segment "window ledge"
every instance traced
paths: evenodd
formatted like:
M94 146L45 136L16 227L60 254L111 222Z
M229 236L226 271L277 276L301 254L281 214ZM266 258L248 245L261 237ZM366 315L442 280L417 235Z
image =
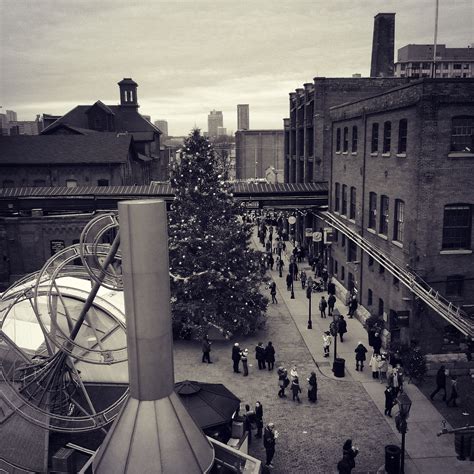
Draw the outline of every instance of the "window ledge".
M390 157L391 155L391 153L389 152L387 153L382 153L382 157Z
M448 158L474 158L474 153L464 152L452 152L448 153Z
M367 228L367 231L375 235L376 235L376 231L375 230L371 228Z
M370 156L376 157L374 156L378 156L378 152L372 152L371 151Z
M388 239L387 235L383 234L380 234L379 232L378 236L383 239L385 240L389 240Z
M473 253L474 252L470 249L455 249L451 250L441 250L440 253L442 255L469 255Z
M406 158L407 154L406 156L406 153L398 153L397 152L396 157L401 158Z
M340 155L342 153L340 151L336 151L335 153L336 155Z
M396 240L392 240L392 243L396 246L400 248L403 248L403 243L400 242Z
M348 155L348 153L349 152L346 151L342 152L342 155Z
M351 155L356 156L357 154L357 152L351 152Z

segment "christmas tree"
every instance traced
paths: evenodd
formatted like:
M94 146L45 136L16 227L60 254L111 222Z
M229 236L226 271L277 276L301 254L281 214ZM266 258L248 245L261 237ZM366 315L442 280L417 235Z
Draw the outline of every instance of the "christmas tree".
M169 245L173 326L175 337L186 338L201 338L212 325L217 328L227 337L236 334L249 334L263 324L268 301L258 290L265 276L260 264L261 253L248 247L251 231L250 226L238 221L239 206L235 204L211 143L195 128L186 140L179 160L172 169L171 180L175 195L169 218Z

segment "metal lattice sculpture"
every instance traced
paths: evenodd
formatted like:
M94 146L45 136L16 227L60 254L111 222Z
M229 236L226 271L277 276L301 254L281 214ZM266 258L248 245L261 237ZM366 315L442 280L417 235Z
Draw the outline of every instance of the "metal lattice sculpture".
M71 432L89 431L104 427L116 417L128 395L128 390L124 388L119 396L107 406L97 409L81 376L80 367L86 369L88 364L109 365L127 361L125 318L123 311L108 299L105 290L123 291L121 269L119 225L116 213L97 216L87 224L81 235L80 243L64 249L51 257L40 271L24 278L16 283L3 294L0 303L0 394L11 408L36 425L56 431ZM21 350L3 330L16 311L24 314L28 308L31 320L36 319L45 341L31 354ZM77 279L90 285L90 289L80 289L74 283Z

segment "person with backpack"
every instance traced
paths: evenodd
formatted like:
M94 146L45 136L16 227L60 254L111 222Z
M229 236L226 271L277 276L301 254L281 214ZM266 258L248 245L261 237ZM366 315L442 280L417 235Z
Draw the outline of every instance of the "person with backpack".
M319 304L319 309L321 314L321 318L326 318L326 315L327 301L326 301L324 296L322 296L320 301Z

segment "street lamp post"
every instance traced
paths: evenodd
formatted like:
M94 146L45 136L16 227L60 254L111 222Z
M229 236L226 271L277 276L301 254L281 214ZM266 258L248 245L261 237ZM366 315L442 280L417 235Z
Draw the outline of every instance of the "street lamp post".
M311 286L308 285L307 290L306 288L306 293L308 300L308 323L307 327L308 329L312 329L311 309L311 304L312 290Z
M330 325L330 331L334 338L334 358L333 362L335 362L337 357L337 340L339 323L340 313L339 311L336 307L333 311L332 315L333 317L333 321Z
M402 434L401 455L401 474L405 473L404 467L405 457L405 437L407 430L407 421L411 407L412 403L410 399L407 394L404 392L397 398L397 402L399 406L399 412L396 416L396 426L398 431Z
M282 255L282 246L281 241L279 241L278 246L279 256L279 260L278 264L279 268L279 276L281 279L282 275L282 259L281 261Z
M294 290L294 282L295 274L294 269L295 265L294 261L294 257L291 257L290 262L292 279L291 284L291 294L290 299L295 299Z

